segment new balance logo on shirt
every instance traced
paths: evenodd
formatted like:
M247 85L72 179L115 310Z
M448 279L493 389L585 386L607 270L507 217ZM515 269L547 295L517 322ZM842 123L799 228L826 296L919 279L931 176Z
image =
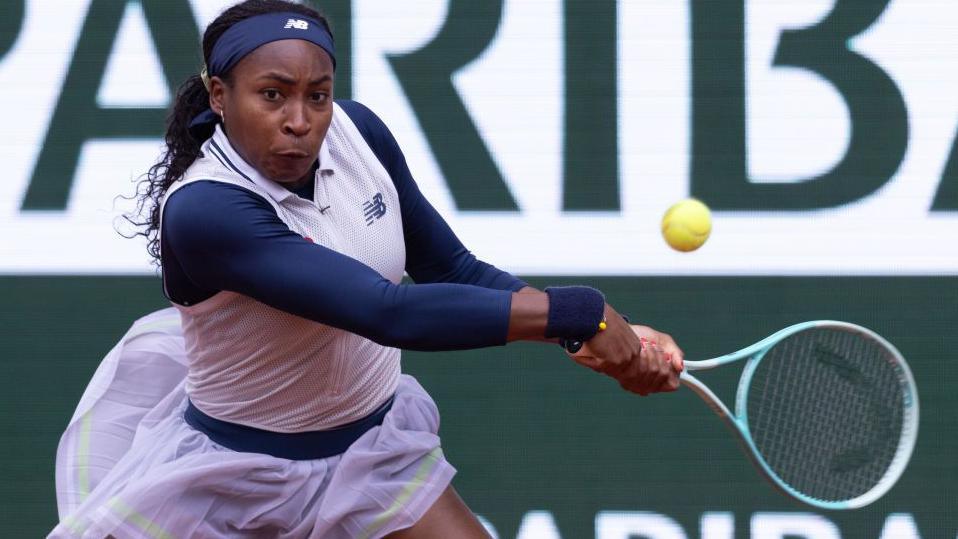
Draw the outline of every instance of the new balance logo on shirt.
M304 30L308 29L308 22L304 20L298 19L288 19L283 29L288 29L293 28L297 29Z
M370 201L365 202L363 206L364 214L366 220L367 226L371 225L374 221L384 216L386 212L386 206L384 202L382 192L375 194Z

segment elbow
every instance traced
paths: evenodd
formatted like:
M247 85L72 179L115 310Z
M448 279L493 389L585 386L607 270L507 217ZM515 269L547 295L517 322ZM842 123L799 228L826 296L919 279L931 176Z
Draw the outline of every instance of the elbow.
M387 309L368 318L361 334L365 337L374 342L383 346L398 348L406 348L408 344L408 340L407 336L401 327L403 321L388 309Z
M380 289L375 302L355 314L358 323L352 331L380 345L399 348L406 348L410 343L410 332L408 326L408 312L403 306L403 287L384 279L375 287Z
M436 333L432 329L432 324L419 316L408 308L404 308L400 305L387 305L368 318L368 326L363 336L383 346L409 350L430 351L445 349L438 341Z

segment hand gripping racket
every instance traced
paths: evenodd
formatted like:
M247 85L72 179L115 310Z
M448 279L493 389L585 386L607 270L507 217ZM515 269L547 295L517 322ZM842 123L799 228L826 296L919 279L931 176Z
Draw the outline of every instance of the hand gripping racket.
M738 352L704 361L686 361L680 381L699 395L734 430L758 470L785 494L812 506L825 509L850 509L862 507L878 499L892 487L906 468L917 438L919 407L916 385L909 367L896 348L876 333L851 323L832 321L811 321L790 326ZM734 413L703 383L690 373L742 360L746 363L737 389Z

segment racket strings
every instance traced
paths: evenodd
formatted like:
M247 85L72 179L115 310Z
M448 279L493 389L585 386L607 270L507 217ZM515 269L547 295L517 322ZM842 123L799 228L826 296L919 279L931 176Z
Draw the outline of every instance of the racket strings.
M757 449L771 470L784 482L805 495L826 501L848 500L866 493L884 477L896 454L903 425L902 393L893 355L878 343L859 334L836 329L814 328L791 335L770 349L756 368L748 388L746 413L750 432Z

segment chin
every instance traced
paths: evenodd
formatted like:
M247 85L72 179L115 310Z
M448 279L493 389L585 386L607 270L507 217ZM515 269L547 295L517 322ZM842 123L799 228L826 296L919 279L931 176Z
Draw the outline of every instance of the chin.
M275 168L270 171L269 178L276 182L284 185L297 183L305 177L309 172L309 166L302 170L295 170L286 167L279 169Z
M274 181L281 184L287 184L296 183L305 175L301 174L299 175L287 174L276 174L269 177Z

